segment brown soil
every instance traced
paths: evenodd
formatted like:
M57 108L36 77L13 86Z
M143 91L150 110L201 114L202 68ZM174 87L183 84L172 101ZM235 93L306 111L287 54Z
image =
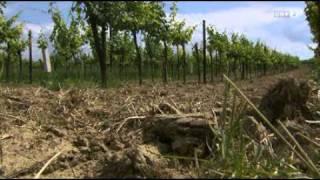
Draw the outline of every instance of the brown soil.
M39 87L24 86L18 87L0 86L0 176L12 178L32 178L43 166L47 161L59 151L63 150L62 154L48 166L41 176L43 178L80 178L119 177L157 177L166 178L196 177L195 173L162 157L161 154L167 152L173 152L179 155L191 154L187 151L197 146L205 156L206 150L199 142L202 136L209 136L210 133L204 130L203 125L210 121L213 107L219 116L219 108L222 104L224 87L223 83L202 85L192 84L173 83L165 86L161 84L154 85L146 84L140 87L135 85L124 86L118 89L72 89L56 91L52 91ZM235 82L253 102L258 104L269 88L283 78L292 77L299 79L307 79L308 69L303 68L286 73L264 77L248 81L241 81Z

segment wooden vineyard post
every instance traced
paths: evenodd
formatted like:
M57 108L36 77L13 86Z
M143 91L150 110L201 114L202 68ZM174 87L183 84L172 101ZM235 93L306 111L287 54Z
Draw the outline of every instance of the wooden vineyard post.
M203 20L203 81L206 85L206 29L205 20Z
M42 48L43 61L44 65L44 69L46 73L51 73L52 69L51 68L51 63L49 54L47 48Z
M6 74L5 78L7 83L9 82L10 70L10 59L11 59L10 55L11 55L10 51L11 47L10 48L10 43L8 43L7 48L7 58L5 62L5 68L6 72L5 76Z
M18 81L20 82L22 79L22 55L21 50L18 51L19 63L19 74Z
M167 58L168 58L167 50L168 52L167 47L167 43L168 42L164 41L164 55L163 70L163 81L166 85L167 81L167 60L168 62Z
M29 40L29 80L31 84L32 82L32 33L30 29L28 34Z
M197 63L197 67L198 71L197 69L198 73L197 71L198 75L198 82L200 85L201 81L201 72L200 63L199 52L198 48L198 44L197 42L194 46L196 58Z
M210 61L210 65L211 63L210 68L210 73L211 79L210 80L212 84L213 82L213 67L214 69L213 64L213 60L212 51L209 51Z
M179 45L176 45L177 55L177 80L180 80L180 66L179 51Z
M183 56L183 82L185 85L186 81L186 57L185 48L185 44L182 44Z
M137 37L137 33L136 31L132 31L133 36L134 40L134 41L135 46L137 55L136 59L137 58L136 60L138 61L138 68L139 84L141 87L142 83L142 61L140 52L140 48L138 46Z
M112 43L113 35L113 31L112 33L113 30L111 26L109 28L109 39L111 43L110 44L110 50L109 54L110 64L110 72L112 72L112 67L113 69L112 65L113 67L113 41Z

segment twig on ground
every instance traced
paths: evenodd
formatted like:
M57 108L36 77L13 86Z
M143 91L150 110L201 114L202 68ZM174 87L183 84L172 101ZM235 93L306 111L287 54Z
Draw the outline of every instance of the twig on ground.
M320 124L320 120L305 120L306 123L313 124Z
M123 120L123 121L118 127L116 131L117 134L124 125L126 123L130 120L143 119L147 118L145 117L147 116L132 116L134 117L129 117Z
M177 114L183 114L183 113L172 105L166 101L162 104L168 105L167 106L171 109Z
M219 129L219 125L217 117L215 112L212 107L211 111L213 115L213 118L215 119L213 119L215 126L216 129Z
M178 109L178 107L174 100L171 98L169 98L172 103L173 103L174 107Z
M0 116L4 116L15 119L20 121L24 122L26 121L22 119L16 116L15 116L8 114L0 113Z
M36 175L34 178L36 179L40 178L40 176L43 172L51 163L51 161L52 163L54 159L55 160L63 151L64 150L60 151L54 155L51 159L49 159L45 165L44 165Z

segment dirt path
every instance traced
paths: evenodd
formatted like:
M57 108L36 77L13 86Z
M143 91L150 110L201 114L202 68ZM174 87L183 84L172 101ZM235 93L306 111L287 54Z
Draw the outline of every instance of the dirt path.
M159 113L159 104L166 102L174 105L181 111L185 113L210 112L212 107L221 100L224 87L223 83L202 85L174 83L165 86L159 85L127 86L116 89L103 90L99 89L75 89L52 91L39 87L22 86L13 88L0 86L0 176L8 177L29 178L33 177L50 158L63 149L62 155L45 171L41 177L52 178L56 177L63 178L99 177L103 168L101 164L114 153L130 148L135 144L141 143L141 121L136 121L132 125L132 129L123 128L118 129L125 118L135 116L144 116ZM299 79L308 79L310 70L306 68L302 68L290 72L258 78L251 81L237 81L238 86L257 104L266 90L282 78L293 77ZM172 172L169 177L178 177L180 176Z

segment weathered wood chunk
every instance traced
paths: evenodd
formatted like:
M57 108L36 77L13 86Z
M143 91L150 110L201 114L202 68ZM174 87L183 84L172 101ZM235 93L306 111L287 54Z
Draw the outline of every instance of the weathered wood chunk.
M161 115L155 116L149 120L144 129L144 141L147 143L151 142L155 144L161 144L162 146L166 146L166 150L173 153L180 155L187 156L193 156L195 148L200 149L200 156L204 156L208 151L206 145L205 147L206 139L210 139L214 136L209 127L209 124L214 124L210 119L202 118L205 116L200 114L194 115L188 115L183 114L179 115L173 114L168 115ZM164 149L163 147L158 149Z

